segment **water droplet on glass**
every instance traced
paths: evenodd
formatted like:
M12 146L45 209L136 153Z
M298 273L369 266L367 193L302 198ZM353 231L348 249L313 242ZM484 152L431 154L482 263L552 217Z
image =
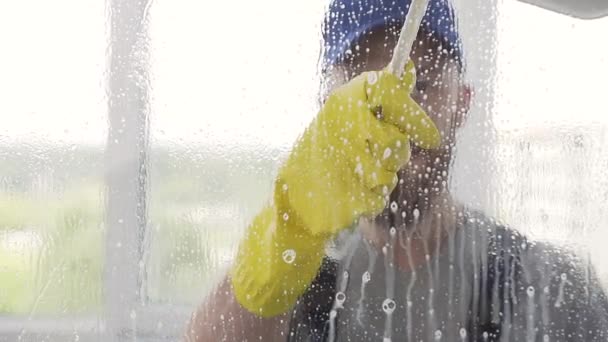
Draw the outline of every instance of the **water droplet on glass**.
M461 338L461 339L465 339L467 335L467 330L464 328L460 328L459 333L459 334Z
M555 303L555 307L558 308L563 304L564 300L565 286L567 282L567 277L566 273L562 273L560 276L561 280L559 286L558 294L557 299Z
M434 334L435 341L440 341L442 337L442 333L441 330L436 330Z
M548 214L544 213L541 216L542 221L546 223L547 222L549 218Z
M387 147L384 151L383 155L383 159L386 159L390 157L392 153L392 152L391 148Z
M549 342L549 340L550 340L548 335L546 333L543 337L543 342Z
M396 236L396 229L395 227L391 227L389 231L390 236L392 237Z
M331 310L330 313L330 319L335 319L337 315L337 311L335 310Z
M393 213L395 213L397 211L398 207L397 203L394 201L392 201L390 205L390 208Z
M346 298L346 297L345 293L341 292L337 292L336 297L336 302L341 306L344 302Z
M288 221L289 217L288 213L284 213L283 215L283 219L284 221Z
M382 306L383 311L387 314L392 314L394 311L396 307L394 300L388 298L384 300Z
M378 79L378 76L376 72L372 71L370 72L369 72L367 77L368 85L372 85L376 83Z
M533 286L529 286L527 289L527 294L529 297L533 297L535 293L535 290Z
M291 249L287 249L289 250L286 250L282 253L282 257L285 262L290 264L293 263L296 257L296 253L295 250Z
M362 276L362 279L363 283L366 283L370 281L371 279L371 275L369 271L365 271Z
M357 163L357 164L354 171L355 173L361 176L362 174L363 176L363 167L361 163Z

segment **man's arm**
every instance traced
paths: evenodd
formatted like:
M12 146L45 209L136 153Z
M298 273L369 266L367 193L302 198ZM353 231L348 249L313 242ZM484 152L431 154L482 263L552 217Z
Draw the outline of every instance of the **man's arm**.
M568 316L568 330L566 334L568 337L568 341L608 341L608 299L604 289L596 274L595 270L589 265L583 267L584 263L578 263L579 267L572 278L572 280L568 279L571 283L571 292L568 301L572 302L569 309Z
M235 298L230 279L226 277L204 301L193 315L190 322L184 338L185 342L232 341L280 341L285 340L289 325L289 314L287 313L270 318L262 318L251 313L242 307Z
M539 290L535 296L545 296L545 303L539 303L540 310L536 315L538 320L537 326L542 328L539 334L548 335L551 341L556 340L571 342L583 341L588 342L603 342L608 341L608 300L604 288L596 274L594 266L569 247L565 246L554 246L542 243L533 244L531 259L536 265L533 269L530 263L526 265L531 274L536 273L541 281L526 282L522 276L522 290L531 285ZM529 314L524 311L526 306L521 304L524 300L519 302L521 307L520 316L524 317Z

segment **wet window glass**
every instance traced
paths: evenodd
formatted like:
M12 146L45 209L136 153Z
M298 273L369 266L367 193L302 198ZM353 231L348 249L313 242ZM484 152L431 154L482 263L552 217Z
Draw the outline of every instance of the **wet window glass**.
M603 341L608 339L608 266L604 244L608 222L607 139L608 117L603 98L604 80L608 79L608 51L602 43L608 23L605 6L589 0L574 6L548 0L491 2L479 0L379 1L326 0L291 2L272 0L204 3L192 0L128 2L113 0L95 5L66 0L48 3L30 0L0 4L0 36L4 46L0 67L0 232L0 341L244 341Z

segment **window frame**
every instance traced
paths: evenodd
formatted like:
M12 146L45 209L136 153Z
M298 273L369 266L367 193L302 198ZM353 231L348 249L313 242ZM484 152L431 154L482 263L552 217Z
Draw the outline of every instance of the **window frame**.
M118 341L129 340L157 341L178 340L182 336L193 308L187 305L159 304L150 304L147 295L146 269L149 258L150 234L148 215L148 180L150 100L149 53L148 20L152 0L135 1L108 0L108 51L106 84L108 125L104 164L105 196L105 234L102 279L102 305L99 312L64 315L10 315L0 316L0 336L9 340L28 340L63 341L74 338L80 341Z

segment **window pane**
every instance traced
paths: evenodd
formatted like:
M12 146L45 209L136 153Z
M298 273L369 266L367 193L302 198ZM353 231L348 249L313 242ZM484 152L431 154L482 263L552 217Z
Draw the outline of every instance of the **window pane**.
M318 36L323 3L318 1L289 4L279 1L215 3L210 11L209 5L196 1L181 1L179 5L173 2L155 2L151 15L150 35L152 44L153 104L151 123L151 175L150 216L152 233L148 277L148 287L151 301L196 304L230 263L243 230L268 197L271 191L273 175L294 139L315 113L318 78L315 71L319 50ZM219 13L229 13L229 21ZM280 27L291 27L287 33ZM239 11L231 10L236 5Z
M455 17L446 1L434 0L410 54L416 68L400 80L383 71L392 55L407 1L390 3L352 0L287 2L274 0L203 3L195 0L85 4L69 0L49 4L28 0L0 6L0 29L6 49L0 69L1 112L0 143L0 340L177 339L184 331L186 318L205 297L220 298L199 315L202 340L299 340L320 333L342 340L418 340L433 341L502 340L555 340L561 336L608 337L608 307L601 283L608 284L605 241L608 152L604 146L608 130L608 117L602 101L608 66L602 33L608 28L608 20L583 21L512 1L454 0ZM259 320L232 301L236 295L243 306L262 314L288 313L277 320ZM213 290L231 268L236 274L232 288ZM414 101L425 111L438 134L421 118Z
M3 95L0 104L0 238L0 315L33 319L59 314L69 317L82 314L98 313L100 308L103 235L103 146L106 136L106 107L104 85L105 51L104 3L86 3L79 1L14 1L0 4L0 29L2 33L3 51L0 66L0 91ZM21 337L28 338L29 334L25 329ZM11 324L0 324L10 329Z
M286 24L289 39L261 39L255 34L239 45L241 54L233 54L222 35L216 45L220 53L196 57L186 73L173 71L172 75L195 75L201 59L221 56L218 71L205 71L196 81L214 72L211 104L195 94L183 109L169 110L172 120L203 103L203 109L189 115L182 133L193 132L196 121L205 122L198 139L220 141L208 151L185 141L186 133L172 139L168 130L154 132L157 142L171 140L173 155L192 155L210 161L200 200L211 226L227 222L236 233L230 240L228 259L221 243L212 241L202 248L181 242L185 250L214 249L210 265L237 265L233 291L243 305L265 314L287 312L293 339L318 333L335 335L337 340L400 339L434 341L501 340L552 340L564 335L602 338L608 330L608 314L602 288L594 273L607 280L601 245L606 216L601 213L608 187L601 174L606 165L604 142L607 120L602 110L601 81L606 68L605 49L598 43L608 21L585 22L514 2L454 1L460 23L457 27L463 43L460 47L451 30L439 32L450 18L441 15L422 29L411 55L418 69L412 95L441 131L444 152L425 152L413 147L409 163L398 171L399 181L379 212L366 199L380 193L382 182L382 171L400 169L387 166L365 178L365 167L384 166L400 144L385 148L392 136L375 137L374 119L365 128L357 126L358 111L353 104L368 101L373 115L406 131L414 141L425 133L391 121L391 103L377 104L372 90L356 88L379 83L377 72L353 79L360 72L382 69L389 61L395 41L395 3L344 1L323 7L317 13L330 12L326 34L321 37L327 65L320 79L291 77L274 91L275 82L259 86L246 84L249 74L258 82L270 81L283 69L295 73L296 57L281 55L288 64L270 60L294 39L292 34L314 26L297 22ZM206 317L229 336L269 339L275 335L241 316L218 303ZM319 111L305 103L323 103L312 94L299 106L281 91L295 85L298 93L322 83L320 96L333 93L323 81L342 85ZM264 131L254 146L277 146L267 140L278 130L291 138L278 139L278 152L267 149L270 173L250 159L264 160L246 146L250 135ZM347 228L355 221L352 229L330 239L329 247L320 252L326 257L320 269L312 252L320 235ZM298 130L273 115L287 111L275 105L312 111L297 116ZM227 92L231 101L223 100L227 72L234 70L245 90ZM430 1L435 14L443 12L446 1ZM256 19L265 17L260 2L251 10ZM196 271L216 275L217 266L200 267ZM252 184L263 179L262 188L249 194ZM218 192L205 204L202 198L214 189ZM213 324L206 322L199 328L210 333ZM297 283L314 284L298 293ZM238 240L242 256L232 258ZM367 31L349 35L371 21ZM224 287L210 296L225 298ZM228 30L248 19L238 17ZM297 65L315 70L313 63ZM232 63L243 54L247 61ZM362 211L372 218L359 220ZM345 48L334 56L328 51ZM366 152L373 156L366 166ZM256 107L240 109L248 102ZM260 206L273 200L262 212ZM175 270L177 261L167 261ZM407 111L410 104L396 107Z
M608 121L602 91L608 72L608 49L601 42L600 33L608 28L608 18L588 21L568 17L516 2L505 2L499 13L497 94L495 122L498 146L496 158L500 176L498 186L501 195L498 206L500 216L533 237L574 245L591 258L603 280L608 282L608 266L603 242L606 236L605 228L608 224L605 207L608 186L604 174L608 159L605 143L608 132ZM543 23L531 31L524 28L535 23Z

